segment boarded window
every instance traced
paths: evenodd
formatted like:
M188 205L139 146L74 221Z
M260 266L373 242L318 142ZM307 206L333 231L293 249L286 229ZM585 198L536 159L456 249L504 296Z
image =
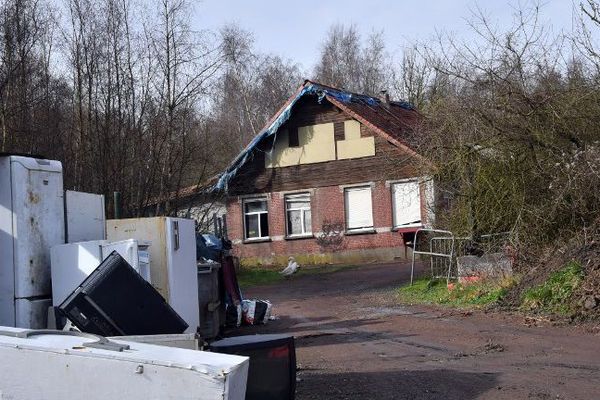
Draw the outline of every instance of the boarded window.
M364 186L366 187L345 188L346 225L347 231L358 230L365 230L373 228L372 199L370 186Z
M394 227L398 228L399 227L417 225L421 225L421 207L419 183L416 181L410 181L408 182L404 182L392 184L393 215L394 223Z

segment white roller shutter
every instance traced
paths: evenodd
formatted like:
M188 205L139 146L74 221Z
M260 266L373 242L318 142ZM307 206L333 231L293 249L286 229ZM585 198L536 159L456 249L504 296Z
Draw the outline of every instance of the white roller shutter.
M373 227L372 203L371 188L369 187L360 187L358 188L347 188L345 191L345 195L347 227L348 230L364 229Z
M419 184L417 181L410 181L408 182L396 183L392 185L393 206L394 218L394 226L398 227L417 224L421 224L421 206Z

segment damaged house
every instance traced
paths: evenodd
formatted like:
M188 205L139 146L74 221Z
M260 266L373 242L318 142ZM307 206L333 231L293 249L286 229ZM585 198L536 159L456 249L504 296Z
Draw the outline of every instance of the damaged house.
M227 229L234 246L234 252L245 265L284 264L289 256L294 256L300 264L320 263L385 261L407 256L406 246L417 229L433 222L433 183L419 172L426 161L408 145L417 133L419 114L408 104L348 92L306 80L267 125L236 158L219 178L216 189L226 193Z

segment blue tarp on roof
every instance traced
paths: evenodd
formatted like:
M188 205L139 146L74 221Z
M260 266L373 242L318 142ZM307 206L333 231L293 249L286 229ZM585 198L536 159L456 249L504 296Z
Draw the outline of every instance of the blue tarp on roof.
M292 109L299 99L306 95L317 95L319 104L327 95L341 102L348 103L352 102L363 103L372 106L377 106L382 102L379 99L365 95L361 95L339 90L307 81L301 90L266 129L254 137L253 139L220 176L218 181L212 189L216 191L222 190L227 191L229 182L237 173L242 166L249 160L255 147L262 141L271 136L276 135L280 127L290 118ZM411 104L397 104L408 109L413 109Z

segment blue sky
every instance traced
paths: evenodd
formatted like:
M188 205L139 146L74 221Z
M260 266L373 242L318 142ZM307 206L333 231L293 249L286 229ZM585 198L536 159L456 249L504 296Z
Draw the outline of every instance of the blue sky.
M196 10L192 23L196 29L216 29L225 24L233 22L254 33L255 48L263 52L275 53L299 62L305 70L310 70L318 57L320 45L329 27L335 23L356 24L363 35L374 30L383 30L390 52L397 53L404 46L418 40L425 40L434 36L436 31L449 32L468 40L475 37L469 30L467 20L472 15L471 11L478 7L500 28L509 26L518 4L531 5L532 1L476 0L317 0L280 1L275 0L201 0L195 3ZM572 13L573 7L579 4L579 0L540 0L542 23L555 32L571 29L573 21Z

